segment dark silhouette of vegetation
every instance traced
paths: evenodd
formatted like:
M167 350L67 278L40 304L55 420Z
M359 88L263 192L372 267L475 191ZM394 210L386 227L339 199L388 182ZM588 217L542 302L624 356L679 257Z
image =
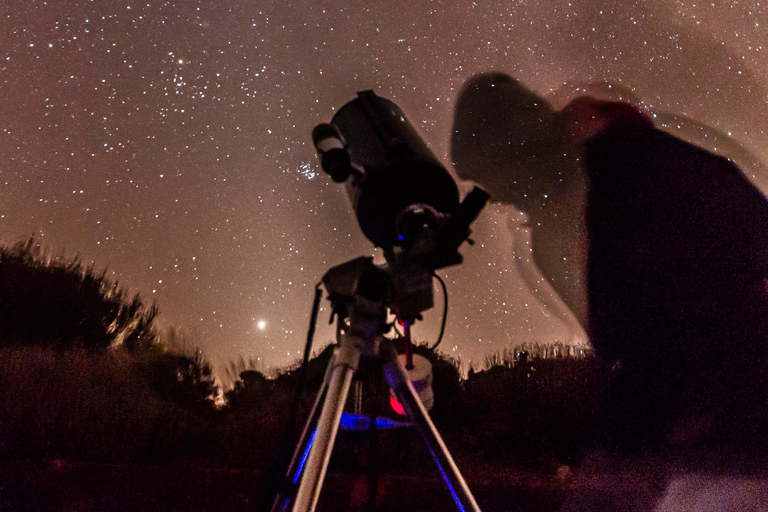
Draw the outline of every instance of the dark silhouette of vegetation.
M579 457L583 439L597 405L597 397L601 379L601 367L593 357L562 356L553 358L529 357L519 360L508 357L484 371L474 373L464 382L459 410L452 425L465 441L466 448L483 458L500 461L521 460L535 464L572 463Z
M145 377L146 362L151 357L148 353L137 363L135 356L125 351L95 351L78 348L69 349L62 354L50 348L32 347L0 348L0 423L2 427L0 438L0 458L47 458L73 461L126 462L160 462L180 458L199 457L205 447L198 443L210 433L210 419L175 396L160 392L167 380L177 381L176 375L150 379Z
M50 346L65 348L80 345L90 348L105 348L120 343L130 350L151 345L154 340L153 322L158 312L157 305L146 306L137 295L129 299L118 283L107 278L106 271L96 271L93 264L84 264L79 257L66 258L62 255L56 256L45 250L33 237L24 242L0 248L0 347L27 346Z
M211 365L174 330L159 335L155 323L157 306L146 306L138 295L129 298L116 283L79 260L50 255L32 240L0 250L0 464L22 464L25 468L53 461L54 472L96 463L136 464L182 464L186 467L275 468L288 428L301 366L295 365L267 378L253 361L230 365L235 383L223 393L214 381ZM497 468L524 465L548 471L575 458L583 430L594 408L600 371L592 359L572 347L531 345L487 359L487 368L461 379L458 362L419 345L412 350L433 363L434 406L430 413L463 470L483 476ZM415 429L399 428L378 432L378 450L372 453L367 432L341 430L330 466L335 473L361 474L375 459L379 472L391 475L434 475L433 465ZM299 399L294 439L309 412L334 348L330 345L308 361L306 387ZM363 409L402 420L390 407L388 390L379 367L363 362L360 373L366 375ZM518 360L515 354L523 349L531 353L527 361Z
M31 238L23 243L0 247L0 439L0 457L41 457L114 462L167 460L178 457L200 456L210 447L216 387L210 366L198 351L169 350L169 343L160 342L154 322L158 312L157 305L145 306L138 294L129 299L117 283L107 278L105 271L95 272L93 264L84 265L78 257L53 256ZM178 346L183 344L170 333L168 341Z
M471 371L467 378L461 380L458 362L417 345L414 351L432 361L435 402L430 414L455 456L468 464L515 464L548 469L577 460L584 435L596 406L596 399L601 379L601 369L587 350L561 345L551 347L530 345L491 358L493 365L482 371ZM221 418L227 433L218 440L225 445L217 451L231 464L250 467L267 467L274 462L286 426L300 367L270 379L255 370L244 370L230 391L225 394L226 402ZM390 473L431 472L431 463L418 435L413 429L395 429L379 432L380 450L377 456L381 470ZM343 471L360 471L367 457L368 441L366 432L350 432L341 430L331 467ZM383 381L376 381L376 372L369 369L369 382L364 388L363 409L402 420L389 406L389 391ZM306 418L333 349L331 345L310 361L308 385L301 402L299 418ZM515 355L525 349L530 351L527 362L520 362Z

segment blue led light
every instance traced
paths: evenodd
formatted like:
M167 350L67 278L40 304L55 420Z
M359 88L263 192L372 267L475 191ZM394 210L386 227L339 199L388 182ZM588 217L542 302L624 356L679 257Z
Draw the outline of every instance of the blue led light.
M455 490L448 477L444 471L437 457L436 458L433 454L433 458L453 498L457 506L461 512L467 512L460 500Z
M357 415L345 412L343 412L340 422L340 428L347 430L358 430L360 431L369 430L371 426L370 421L370 416L366 415ZM397 421L386 417L377 417L375 425L376 429L381 430L395 428L406 427L411 425L410 423Z
M303 469L308 457L314 441L315 437L317 433L317 428L312 433L310 439L304 452L294 477L293 484L296 485L302 473Z

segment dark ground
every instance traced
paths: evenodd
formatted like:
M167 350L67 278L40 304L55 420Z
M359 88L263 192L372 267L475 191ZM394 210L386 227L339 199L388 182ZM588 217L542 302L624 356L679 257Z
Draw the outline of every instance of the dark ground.
M5 461L0 464L0 511L188 511L255 511L265 499L264 471L209 468L192 465L126 465L75 463L55 461ZM463 471L482 511L555 511L560 509L566 494L580 486L585 492L610 493L653 491L653 483L650 479L631 473L604 475L597 479L577 483L570 474L544 474L490 466L472 468L464 466ZM456 510L445 487L434 475L424 474L417 476L382 475L379 479L379 511L441 511ZM365 475L330 473L326 479L318 511L367 510L367 481Z

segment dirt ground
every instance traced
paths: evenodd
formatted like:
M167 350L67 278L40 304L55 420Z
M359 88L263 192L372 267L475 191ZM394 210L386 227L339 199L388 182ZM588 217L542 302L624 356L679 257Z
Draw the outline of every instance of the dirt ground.
M0 464L0 511L164 511L215 511L219 512L259 510L267 496L264 471L199 467L195 464L159 466L76 463L55 460L51 461L5 461ZM552 474L540 474L500 467L465 468L464 474L482 510L486 512L519 510L548 512L559 510L567 493L571 491L576 480L566 467ZM378 479L377 511L442 511L457 510L443 482L433 475L402 476L380 475ZM368 511L368 481L366 475L328 473L318 509L324 511ZM579 485L620 491L650 485L639 478L624 476Z
M691 474L684 469L652 459L631 461L599 455L587 458L577 471L563 465L550 473L491 465L463 467L463 473L483 512L523 511L527 512L624 511L687 511L691 510L755 512L768 510L768 470L748 471L733 467L724 473ZM265 471L205 467L195 464L155 465L128 465L75 463L58 460L40 461L0 461L0 511L70 512L115 511L192 511L201 512L260 511L268 496ZM375 511L380 512L424 512L457 510L444 484L433 474L414 475L378 475ZM363 474L329 472L318 505L318 511L369 511L368 478Z

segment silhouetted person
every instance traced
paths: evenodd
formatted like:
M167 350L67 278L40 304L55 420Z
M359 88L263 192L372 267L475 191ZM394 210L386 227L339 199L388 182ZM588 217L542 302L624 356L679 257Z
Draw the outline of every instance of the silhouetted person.
M477 77L463 89L457 104L451 151L458 176L478 182L498 201L512 204L526 212L531 226L534 261L588 331L597 355L612 369L598 424L600 443L627 451L723 442L733 446L765 447L764 429L768 424L768 289L768 202L731 162L656 129L650 119L630 105L578 97L559 112L507 75L491 74Z

